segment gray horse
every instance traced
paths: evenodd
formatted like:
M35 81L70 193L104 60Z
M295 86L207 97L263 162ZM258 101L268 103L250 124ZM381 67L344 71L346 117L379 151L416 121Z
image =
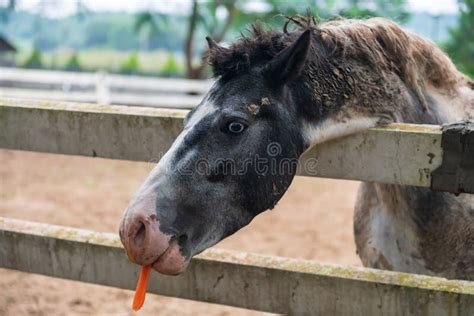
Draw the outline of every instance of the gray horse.
M254 25L249 36L242 38L228 47L222 47L209 38L209 60L217 80L202 102L187 115L182 132L134 197L124 215L120 230L121 239L131 260L141 265L152 264L154 269L165 274L178 274L184 271L191 257L211 246L246 225L258 214L275 206L291 183L297 168L296 161L305 150L322 142L392 122L440 124L474 117L474 84L460 73L446 55L432 43L402 29L392 22L378 18L363 20L339 20L318 24L311 18L294 17L289 19L280 33ZM355 213L355 236L358 252L365 266L463 279L474 280L474 196L434 192L424 188L370 183L363 183L360 188ZM277 152L269 152L269 144L278 144ZM271 168L284 164L285 168Z

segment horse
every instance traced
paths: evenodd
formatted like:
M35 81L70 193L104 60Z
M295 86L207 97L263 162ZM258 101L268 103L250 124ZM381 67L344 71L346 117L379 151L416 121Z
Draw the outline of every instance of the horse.
M183 130L131 200L123 216L119 231L122 242L130 260L141 265L151 265L158 272L173 275L183 273L192 257L242 228L261 212L273 208L289 187L299 166L295 162L307 149L323 142L389 123L443 124L474 117L474 83L458 71L446 54L432 42L399 27L396 23L383 18L347 19L319 22L312 17L288 17L281 31L253 25L247 34L225 47L208 38L208 59L216 81L199 105L186 115ZM455 195L419 187L373 183L361 183L354 214L354 232L357 251L363 264L369 267L468 280L474 280L474 196L466 194ZM284 164L286 168L269 168ZM271 145L276 145L278 150L270 150Z

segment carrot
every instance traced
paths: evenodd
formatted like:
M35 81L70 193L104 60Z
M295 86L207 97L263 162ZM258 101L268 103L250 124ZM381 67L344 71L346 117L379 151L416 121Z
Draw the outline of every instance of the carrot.
M135 293L133 301L132 308L134 311L138 311L143 305L145 300L147 285L151 270L151 265L145 265L147 266L142 266L141 270L137 284Z

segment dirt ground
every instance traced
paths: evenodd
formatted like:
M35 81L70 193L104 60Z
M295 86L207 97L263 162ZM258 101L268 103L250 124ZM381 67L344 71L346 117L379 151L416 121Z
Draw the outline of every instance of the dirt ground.
M131 196L152 168L152 164L5 150L0 150L0 216L105 231L116 232L121 215ZM215 247L237 250L351 265L360 265L355 249L352 233L352 213L358 182L298 177L275 209L259 216L247 227L220 243ZM0 315L134 315L130 308L132 292L128 291L0 269ZM180 315L258 315L262 313L228 307L154 295L149 295L143 309L139 314Z

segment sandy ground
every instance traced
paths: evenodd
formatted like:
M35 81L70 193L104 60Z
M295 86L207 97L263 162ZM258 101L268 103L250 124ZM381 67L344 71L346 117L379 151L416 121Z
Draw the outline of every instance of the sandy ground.
M151 169L152 164L4 150L0 150L0 216L105 231L116 232L121 215L129 199ZM215 247L290 257L353 265L360 265L355 249L352 233L352 213L358 182L298 177L275 209L259 216L247 227L220 243ZM0 315L133 315L129 308L133 292L128 291L0 269ZM180 315L258 315L262 313L228 307L154 295L148 295L146 305L139 314Z

